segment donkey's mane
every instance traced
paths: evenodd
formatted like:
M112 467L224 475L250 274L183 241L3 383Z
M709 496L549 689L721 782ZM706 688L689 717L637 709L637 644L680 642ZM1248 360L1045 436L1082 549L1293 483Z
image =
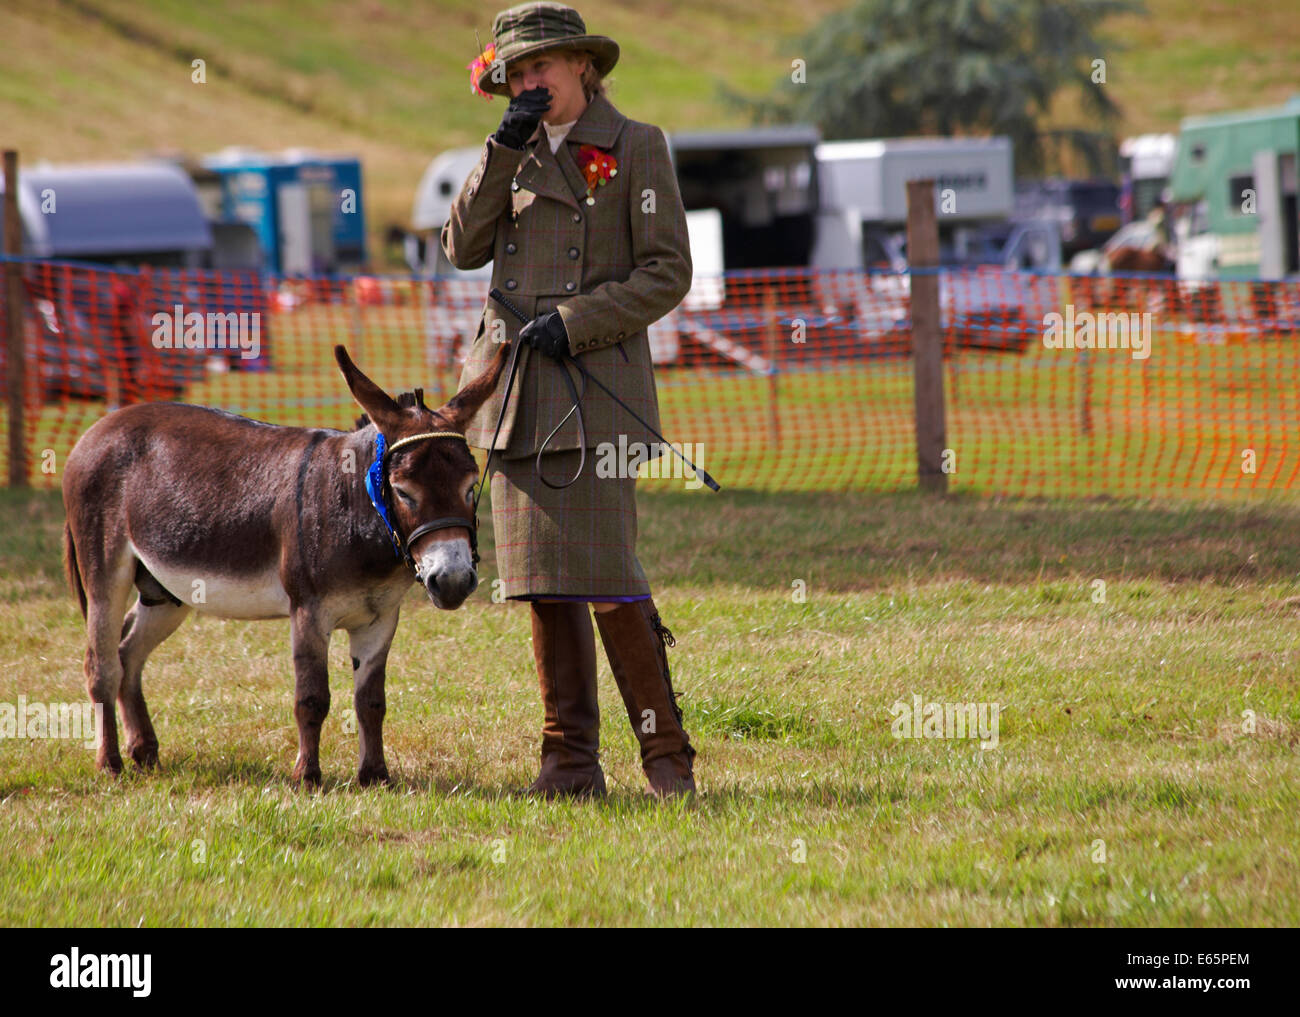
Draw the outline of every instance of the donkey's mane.
M400 408L405 409L416 407L425 410L429 410L423 400L423 388L418 388L411 392L404 392L397 395L395 400ZM362 430L372 422L368 414L363 413L356 421L353 431Z

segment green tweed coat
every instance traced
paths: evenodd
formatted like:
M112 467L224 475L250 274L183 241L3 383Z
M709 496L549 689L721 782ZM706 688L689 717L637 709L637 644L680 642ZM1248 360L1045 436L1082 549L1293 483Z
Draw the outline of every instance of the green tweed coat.
M685 214L664 134L658 127L625 118L603 95L596 95L553 154L541 124L522 153L487 139L482 158L454 203L440 239L450 264L465 270L493 262L492 283L529 317L558 309L567 327L572 354L657 430L660 423L647 327L677 307L691 285L692 268ZM498 487L496 466L491 481L499 568L508 596L532 593L627 595L648 592L635 551L635 483L595 479L595 447L604 442L654 443L658 440L593 384L581 398L589 452L584 476L561 501L531 478L532 461L543 441L571 406L559 363L527 347L520 349L518 375L496 447L509 481ZM502 340L514 342L522 323L489 299L464 367L462 385L486 369ZM588 144L614 156L618 172L586 200L587 185L578 162L580 149ZM505 377L469 425L467 437L472 446L487 449L501 405ZM571 417L547 446L547 453L578 449L577 422ZM575 459L558 456L546 472L552 480L570 477ZM575 390L582 391L582 377L572 370Z

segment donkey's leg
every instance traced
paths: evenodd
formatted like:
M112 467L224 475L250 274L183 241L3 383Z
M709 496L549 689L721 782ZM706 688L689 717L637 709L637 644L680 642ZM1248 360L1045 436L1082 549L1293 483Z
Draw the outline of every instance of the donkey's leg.
M119 748L115 705L122 679L122 666L118 649L132 587L135 560L123 546L115 561L109 556L95 567L82 571L87 597L87 621L88 643L84 664L84 672L91 703L103 707L102 731L96 757L96 766L116 774L122 770L122 761Z
M138 767L151 768L158 762L158 743L143 696L141 680L143 666L152 651L174 632L190 611L189 605L166 602L150 606L138 601L128 616L119 650L123 673L123 679L118 695L127 742L127 752Z
M319 744L321 728L328 714L330 699L328 679L328 652L329 630L322 631L321 622L311 610L295 606L290 617L295 680L295 712L299 733L299 751L293 775L295 780L318 786L322 781L319 761Z
M399 611L395 608L389 615L380 617L368 625L349 630L351 658L354 670L354 704L359 730L359 758L358 781L362 786L389 780L382 744L382 724L386 712L385 683L387 655L398 623Z

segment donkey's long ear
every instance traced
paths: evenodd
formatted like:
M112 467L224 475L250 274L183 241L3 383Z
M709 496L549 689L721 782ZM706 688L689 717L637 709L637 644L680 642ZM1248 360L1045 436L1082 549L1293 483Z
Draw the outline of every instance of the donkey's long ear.
M451 429L464 433L471 419L496 388L509 356L511 344L502 342L499 346L496 356L485 371L470 382L436 412L445 419Z
M356 367L343 345L335 345L335 357L353 396L382 432L388 432L400 423L403 413L397 402Z

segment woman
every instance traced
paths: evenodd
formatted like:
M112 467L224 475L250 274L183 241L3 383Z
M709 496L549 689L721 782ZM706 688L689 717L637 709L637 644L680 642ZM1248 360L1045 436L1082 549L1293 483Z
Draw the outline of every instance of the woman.
M506 597L530 602L534 653L545 713L540 774L529 790L548 797L601 795L606 787L600 764L595 645L589 602L639 746L650 793L665 796L694 791L693 756L671 684L666 648L675 642L659 617L636 552L635 474L601 478L584 454L565 371L579 392L587 446L641 442L658 452L655 437L596 387L583 392L582 378L558 358L570 353L652 426L660 423L646 327L675 308L689 289L692 271L684 211L662 130L623 117L605 97L602 79L618 60L619 46L610 38L588 34L578 11L555 3L531 3L498 13L492 46L470 65L473 90L512 97L501 122L452 207L440 241L451 264L465 270L494 261L492 283L529 318L526 325L489 299L462 377L475 378L491 363L499 342L520 340L518 372L496 444L492 445L507 376L471 423L467 437L478 448L494 447L490 478L498 566Z

